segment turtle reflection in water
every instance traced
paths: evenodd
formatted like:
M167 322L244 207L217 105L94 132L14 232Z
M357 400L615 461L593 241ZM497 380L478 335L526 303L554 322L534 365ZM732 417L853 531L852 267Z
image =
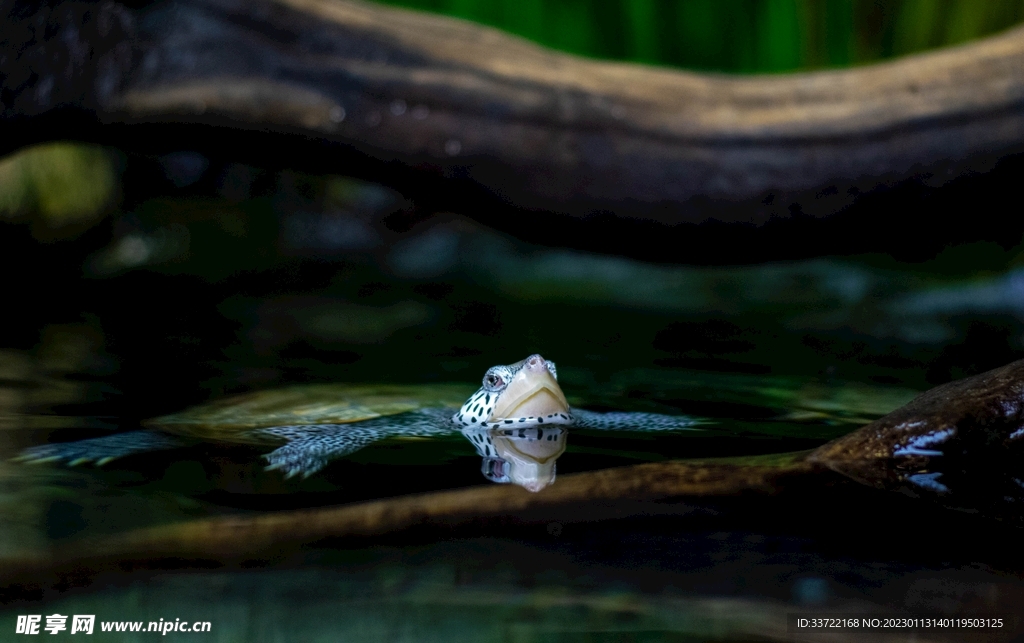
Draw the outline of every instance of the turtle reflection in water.
M279 469L287 476L311 476L334 459L346 456L374 442L391 437L432 437L460 431L472 444L483 459L482 472L490 481L516 484L536 492L555 481L555 460L565 451L568 428L651 431L689 429L696 423L692 418L645 413L600 413L570 408L558 384L555 364L536 354L517 363L489 368L480 387L460 408L424 404L424 395L410 395L410 388L347 388L348 397L325 405L322 399L303 397L299 389L244 396L151 421L153 428L74 442L43 445L26 449L18 459L27 462L65 461L72 465L88 462L102 464L129 454L185 446L198 440L284 444L267 455L268 469ZM451 397L448 389L435 386L433 399ZM294 423L295 417L308 423ZM320 395L331 389L319 389Z

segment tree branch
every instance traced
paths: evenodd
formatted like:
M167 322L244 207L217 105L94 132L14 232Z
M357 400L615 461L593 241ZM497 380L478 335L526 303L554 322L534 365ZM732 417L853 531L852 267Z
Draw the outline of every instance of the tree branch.
M467 181L519 207L577 214L600 210L676 223L714 218L758 222L788 214L787 205L798 199L805 214L829 214L849 204L859 191L924 173L944 179L1024 147L1024 28L963 46L849 70L752 77L729 77L588 60L551 51L497 31L458 20L345 0L185 0L156 2L134 10L112 3L65 2L52 9L7 8L0 38L0 94L3 137L18 144L54 135L53 121L40 118L60 106L81 110L101 126L94 135L84 123L76 125L85 135L103 139L111 125L166 123L252 129L298 135L286 140L324 143L324 169L363 158L406 171Z

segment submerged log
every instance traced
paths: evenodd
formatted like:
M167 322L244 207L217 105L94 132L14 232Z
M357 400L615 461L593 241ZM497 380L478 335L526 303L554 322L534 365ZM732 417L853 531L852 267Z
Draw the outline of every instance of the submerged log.
M224 516L140 529L112 536L74 542L37 555L0 561L0 600L25 593L24 588L66 584L72 576L86 582L97 573L118 569L194 567L248 564L269 559L300 547L323 542L360 542L389 534L441 530L452 533L481 526L567 524L643 515L682 515L695 511L690 503L729 497L762 498L779 495L810 473L832 473L803 461L806 452L737 459L651 463L561 476L556 484L535 495L515 485L489 485L396 497L338 506L274 512L248 516Z
M115 3L0 3L0 130L6 149L56 136L77 136L130 147L228 145L217 133L240 128L288 135L273 140L275 156L310 157L321 169L376 173L375 179L395 184L419 175L454 178L519 207L577 214L605 211L675 223L713 218L759 222L796 212L827 215L849 204L860 191L918 174L943 180L1024 147L1024 28L967 45L849 70L752 77L731 77L590 60L557 53L496 30L453 19L345 0L160 0L134 9ZM184 125L158 143L141 124Z

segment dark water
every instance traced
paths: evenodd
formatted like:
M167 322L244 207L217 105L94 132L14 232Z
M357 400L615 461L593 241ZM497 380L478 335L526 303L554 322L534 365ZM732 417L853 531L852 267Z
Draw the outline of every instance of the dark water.
M197 164L186 157L128 160L123 207L75 238L41 243L30 225L3 223L0 258L6 276L0 378L0 555L10 564L84 538L202 517L332 505L485 484L473 446L461 436L380 441L302 481L263 470L259 446L205 441L182 450L130 456L103 467L26 466L7 461L27 446L137 429L141 421L235 393L317 382L414 383L463 382L471 392L487 367L538 352L558 363L560 381L572 405L599 411L637 411L700 417L696 430L656 433L571 431L558 475L679 458L737 457L809 450L887 413L930 386L1004 364L1024 354L1024 278L1016 245L963 244L918 264L865 255L730 267L667 265L528 244L455 214L426 214L378 185L226 164ZM4 593L0 641L14 636L17 614L95 613L98 620L210 620L211 633L167 636L215 641L521 641L792 640L784 616L795 610L868 610L942 615L1022 613L1024 600L1018 528L981 511L953 511L928 498L879 491L827 474L798 484L776 498L690 498L670 516L417 532L294 552L256 569L191 570L103 576L72 592ZM931 632L914 640L1010 640L1018 629L980 633ZM154 633L97 634L97 640L145 641Z

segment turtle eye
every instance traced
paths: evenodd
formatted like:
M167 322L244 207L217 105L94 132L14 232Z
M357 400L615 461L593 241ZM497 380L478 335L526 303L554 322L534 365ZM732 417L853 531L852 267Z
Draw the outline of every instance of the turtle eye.
M490 389L498 389L504 386L505 382L501 375L494 373L488 373L484 379L485 386Z

